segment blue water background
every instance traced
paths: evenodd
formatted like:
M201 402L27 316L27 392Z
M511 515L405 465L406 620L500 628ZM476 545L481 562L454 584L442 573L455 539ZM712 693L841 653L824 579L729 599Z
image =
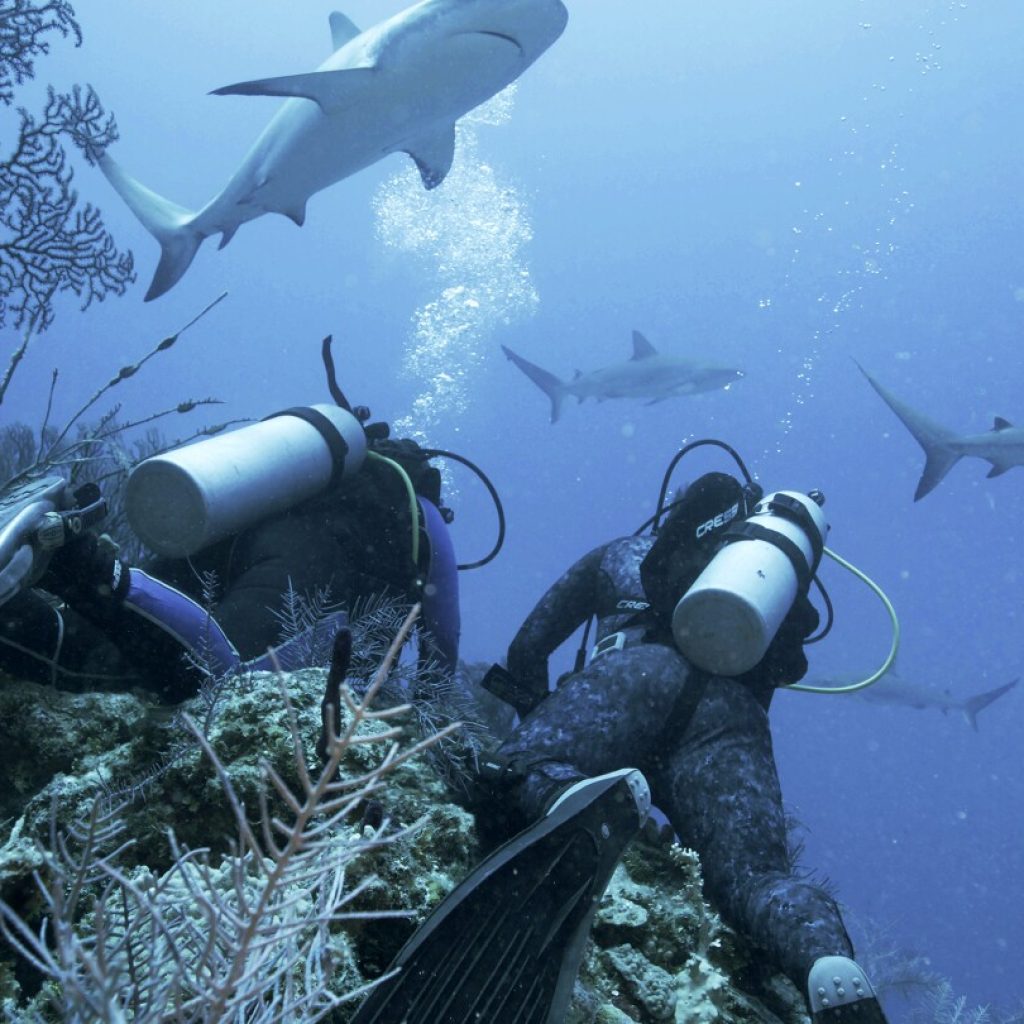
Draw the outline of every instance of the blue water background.
M213 394L228 403L210 421L326 399L318 342L333 331L344 388L382 419L409 417L435 443L479 460L502 493L510 531L500 560L463 578L464 655L494 661L543 589L575 558L608 537L629 532L651 512L666 462L685 439L716 435L739 447L765 486L825 490L834 548L883 584L901 613L903 675L961 698L1021 675L1024 472L987 481L985 463L967 459L922 503L912 502L923 453L857 371L854 357L902 398L959 432L988 430L995 415L1023 421L1024 255L1022 73L1023 6L1016 0L793 0L789 3L571 0L567 32L520 81L505 124L472 127L473 161L448 203L491 203L496 224L530 225L504 260L462 249L458 213L444 221L463 257L443 272L430 248L404 249L381 238L381 198L414 212L419 185L397 155L313 198L303 230L274 215L245 226L224 253L208 240L182 282L160 301L142 304L157 249L96 170L80 165L76 185L136 257L140 280L127 296L80 313L63 300L55 327L32 345L3 414L38 422L52 365L60 365L57 417L68 414L118 366L136 358L225 289L230 297L123 391L126 414ZM771 713L786 800L807 828L805 861L830 876L853 919L884 924L898 944L923 952L971 1004L1016 1002L1024 929L1024 780L1020 763L1024 688L983 712L977 734L957 715L877 706L854 699L780 694ZM123 138L111 152L133 176L177 202L196 209L223 185L278 101L206 94L234 81L310 70L329 53L328 4L251 2L124 4L84 0L75 5L86 39L80 51L59 43L39 67L39 81L90 81L117 116ZM566 406L561 423L549 425L546 398L501 355L502 342L562 377L627 357L634 327L664 350L744 368L747 377L730 391L649 406L627 401ZM824 568L838 613L834 636L812 651L812 676L872 670L888 648L887 620L874 598L832 565ZM493 514L482 490L456 467L454 536L462 559L482 555L493 538ZM396 0L358 0L344 9L362 27L400 10ZM485 306L460 321L451 288L463 285ZM685 462L677 482L724 462L704 453ZM453 393L438 392L427 379L441 365L458 381ZM436 320L418 334L412 317L433 302Z

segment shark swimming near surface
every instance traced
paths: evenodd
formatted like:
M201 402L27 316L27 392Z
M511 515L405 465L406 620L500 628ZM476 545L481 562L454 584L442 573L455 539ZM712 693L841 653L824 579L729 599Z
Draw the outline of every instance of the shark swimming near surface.
M442 183L454 161L455 121L517 79L562 34L569 14L561 0L423 0L363 32L337 11L329 17L334 51L314 72L244 82L213 90L216 95L274 96L287 98L222 191L195 213L163 198L128 176L108 154L98 158L102 171L139 220L160 242L161 258L145 299L150 301L170 290L184 275L204 238L220 233L222 249L242 224L271 212L283 214L300 227L305 221L307 201L313 194L395 152L404 151L415 161L427 190Z
M1008 683L966 698L958 698L948 689L941 689L910 679L891 668L880 680L865 689L857 691L852 695L874 704L925 710L934 709L946 714L952 711L960 712L965 720L974 730L978 730L977 717L980 712L1014 688L1019 680L1015 679ZM851 681L835 678L815 681L821 685L832 686L844 685Z
M581 402L588 397L599 401L615 398L647 398L650 405L669 398L728 388L745 374L740 370L708 365L658 352L641 332L633 330L633 355L629 360L585 373L578 370L573 380L563 381L551 373L525 359L503 345L502 349L506 356L549 397L551 404L551 423L558 421L564 399L573 395Z
M967 456L983 459L992 465L986 477L993 478L1016 466L1024 466L1024 428L1017 427L1001 417L996 417L992 430L978 434L958 435L913 409L882 386L858 364L870 384L903 423L924 450L926 458L925 466L914 496L915 501L920 500L937 486L960 459Z

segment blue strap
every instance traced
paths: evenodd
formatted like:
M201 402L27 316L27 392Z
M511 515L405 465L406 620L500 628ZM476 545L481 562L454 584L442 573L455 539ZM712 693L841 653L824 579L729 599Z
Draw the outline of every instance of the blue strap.
M461 625L458 578L454 549L447 526L438 509L432 502L420 496L418 500L429 544L430 558L428 570L422 593L422 620L425 632L429 635L435 657L446 671L454 672L457 666Z
M124 609L141 617L172 638L200 670L207 670L215 679L237 668L240 663L240 655L211 614L199 604L180 591L133 566L129 571L129 586L123 602Z

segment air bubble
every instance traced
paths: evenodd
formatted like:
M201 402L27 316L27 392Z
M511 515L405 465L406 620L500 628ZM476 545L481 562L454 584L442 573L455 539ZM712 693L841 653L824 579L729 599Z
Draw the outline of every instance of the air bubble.
M514 84L457 122L455 160L442 186L427 192L413 165L381 184L373 200L377 237L386 248L411 255L435 282L437 296L414 311L404 358L404 372L423 385L408 414L394 421L395 431L424 440L437 424L467 409L474 373L491 347L486 344L495 328L533 314L540 303L523 250L534 235L525 203L514 188L500 181L494 167L479 157L478 125L504 125L511 116L516 88Z

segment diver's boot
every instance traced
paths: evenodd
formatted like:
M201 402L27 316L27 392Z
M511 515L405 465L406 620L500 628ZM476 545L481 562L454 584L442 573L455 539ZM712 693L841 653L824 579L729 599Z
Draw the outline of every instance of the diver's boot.
M844 956L825 956L815 961L808 975L808 998L813 1024L888 1024L874 991L864 972L854 960Z
M633 769L625 769L571 784L557 796L544 816L487 857L437 908L403 948L388 970L396 973L374 988L352 1020L353 1024L562 1024L597 907L625 847L646 821L651 799L644 775Z

